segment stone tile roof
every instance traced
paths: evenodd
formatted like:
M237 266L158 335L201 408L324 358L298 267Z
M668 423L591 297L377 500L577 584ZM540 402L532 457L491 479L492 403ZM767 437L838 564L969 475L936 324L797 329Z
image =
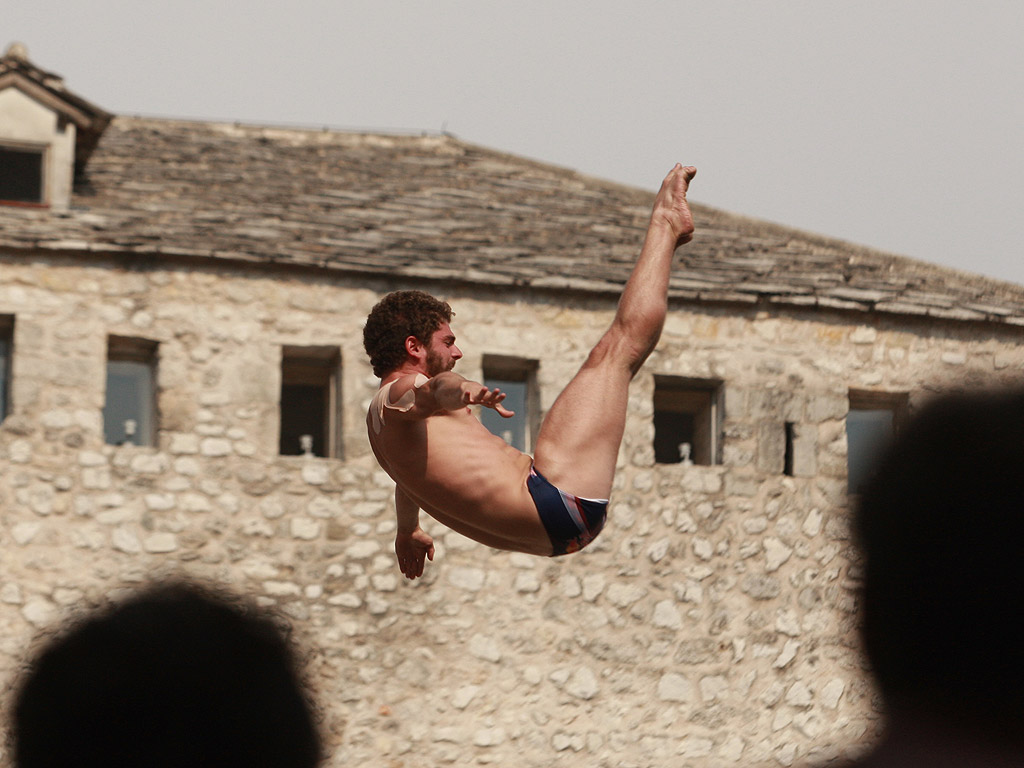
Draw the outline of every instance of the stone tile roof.
M617 293L627 277L642 240L653 194L475 146L448 136L399 136L119 117L107 128L67 213L0 207L0 250L136 254L144 258L177 257L300 265L330 272ZM697 301L754 303L913 315L1024 325L1024 287L832 240L695 205L698 232L694 241L680 250L671 288L673 297Z

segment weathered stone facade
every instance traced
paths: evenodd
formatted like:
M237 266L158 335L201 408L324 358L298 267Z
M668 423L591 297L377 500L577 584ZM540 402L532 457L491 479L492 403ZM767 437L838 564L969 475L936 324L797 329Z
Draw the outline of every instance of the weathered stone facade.
M3 675L10 680L34 635L66 615L158 574L184 573L217 579L276 606L296 623L323 709L334 765L508 764L544 766L560 759L596 765L729 765L775 760L785 765L836 754L870 736L876 714L855 646L857 568L846 527L844 422L849 387L910 392L914 400L966 382L1019 379L1024 361L1018 330L732 307L673 306L662 342L634 385L609 526L590 550L555 561L495 552L433 526L441 546L423 581L402 581L390 550L393 530L392 485L369 456L363 433L365 409L376 385L361 349L361 323L384 284L324 280L261 269L218 270L39 257L3 259L0 309L15 316L13 412L0 427ZM455 307L466 375L479 375L481 354L497 352L538 359L542 405L548 406L610 320L614 302L458 289L444 293ZM276 456L281 347L337 344L343 357L345 460ZM654 465L650 444L654 373L709 377L725 381L724 461L718 466ZM159 447L105 446L101 418L106 335L142 336L159 342ZM811 434L810 476L783 476L772 435L787 421Z
M439 548L421 581L403 581L393 558L393 485L368 452L363 418L377 385L361 348L361 326L376 298L392 288L423 287L452 302L466 376L479 377L487 353L536 360L541 413L548 408L609 322L640 241L651 195L438 137L392 137L117 118L100 142L68 211L0 207L0 331L10 332L10 401L0 431L0 674L9 688L35 638L67 617L157 576L179 574L212 579L254 596L292 621L319 701L332 766L497 765L679 766L796 765L839 756L870 741L878 721L875 699L856 646L858 563L848 530L846 421L852 392L907 393L911 408L938 390L1019 380L1024 370L1024 290L697 207L697 239L679 252L663 340L633 384L608 527L585 552L553 560L493 551L427 522ZM339 458L280 456L278 442L283 349L299 347L337 348L341 360ZM656 464L652 444L655 376L721 381L720 462L707 465ZM107 445L103 430L108 340L111 336L156 343L158 429L154 447Z

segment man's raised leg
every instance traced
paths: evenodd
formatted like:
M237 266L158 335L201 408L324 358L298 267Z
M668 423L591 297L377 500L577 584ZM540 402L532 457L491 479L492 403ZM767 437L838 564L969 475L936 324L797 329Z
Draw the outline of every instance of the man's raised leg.
M609 498L617 457L625 426L629 382L658 343L667 310L667 294L672 258L677 247L692 238L694 226L686 198L689 183L697 169L677 164L664 180L656 199L642 250L621 297L612 324L591 352L578 373L555 401L543 422L535 449L535 466L550 482L564 491L585 498Z

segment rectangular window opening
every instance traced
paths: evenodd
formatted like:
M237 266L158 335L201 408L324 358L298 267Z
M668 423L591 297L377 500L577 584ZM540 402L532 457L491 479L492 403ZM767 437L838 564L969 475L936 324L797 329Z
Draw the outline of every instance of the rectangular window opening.
M848 477L848 493L853 494L860 493L865 483L869 479L880 454L899 430L906 417L908 409L908 393L901 393L849 390L849 410L846 421Z
M280 412L279 455L289 456L301 455L336 458L342 458L340 407L341 399L341 360L339 348L330 346L284 346L282 350Z
M506 442L524 453L532 452L540 426L539 392L537 386L538 361L501 355L484 354L483 359L483 384L492 389L498 388L507 395L503 405L516 414L510 418L503 417L490 407L481 409L480 418L485 427L494 434L503 438Z
M787 476L793 476L794 456L795 426L793 422L785 422L785 441L784 464L784 474Z
M105 403L103 413L105 443L117 445L155 446L157 433L156 372L158 343L147 339L112 336L108 339Z
M45 203L44 190L44 148L37 148L0 145L0 201L14 203L41 204Z
M9 315L0 315L0 423L4 420L10 411L10 393L12 362L14 317Z
M655 462L661 464L687 464L712 465L721 463L721 427L723 415L723 387L721 381L660 375L655 375L654 406L654 444Z

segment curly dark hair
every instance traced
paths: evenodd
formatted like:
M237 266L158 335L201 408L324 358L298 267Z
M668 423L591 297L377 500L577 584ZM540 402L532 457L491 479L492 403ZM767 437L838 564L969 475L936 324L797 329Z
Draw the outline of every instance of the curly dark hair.
M367 319L363 332L364 347L369 357L375 376L382 378L399 367L406 358L405 341L410 335L426 344L443 323L450 322L454 314L448 303L437 299L422 291L410 290L390 292L374 306Z

